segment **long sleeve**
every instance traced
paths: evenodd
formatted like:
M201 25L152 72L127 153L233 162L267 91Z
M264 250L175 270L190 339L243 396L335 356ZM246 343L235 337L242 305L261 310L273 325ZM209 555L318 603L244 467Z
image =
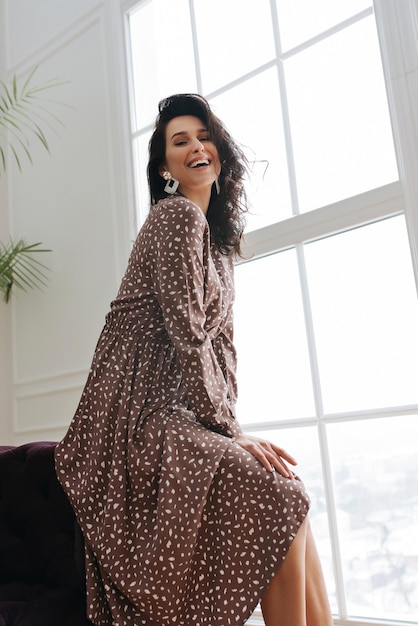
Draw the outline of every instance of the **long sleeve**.
M215 312L222 309L222 291L215 268L210 265L210 248L209 229L204 215L198 207L184 198L176 198L157 209L158 213L154 222L153 279L154 289L161 308L167 333L179 356L183 379L190 406L199 421L208 427L227 436L237 435L241 430L235 419L233 406L234 392L229 389L228 382L220 366L212 341L216 337L218 320Z

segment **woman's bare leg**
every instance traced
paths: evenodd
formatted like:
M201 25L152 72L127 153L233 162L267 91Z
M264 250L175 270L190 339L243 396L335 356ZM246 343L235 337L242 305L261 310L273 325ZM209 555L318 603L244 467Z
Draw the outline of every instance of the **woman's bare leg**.
M263 615L266 626L306 626L306 578L305 574L307 527L307 521L305 521L299 530L291 546L284 562L280 567L263 597L261 603Z
M307 626L332 626L332 618L324 579L321 565L310 525L308 521L306 548L306 618Z
M266 626L332 626L332 620L323 577L319 559L308 520L304 521L294 541L284 562L277 572L261 601L263 615Z

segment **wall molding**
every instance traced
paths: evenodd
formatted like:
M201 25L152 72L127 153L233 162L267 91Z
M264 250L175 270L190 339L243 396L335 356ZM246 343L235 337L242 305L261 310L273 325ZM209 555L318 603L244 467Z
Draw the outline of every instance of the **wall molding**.
M55 376L29 380L15 385L15 391L13 407L13 431L15 440L31 440L42 432L48 439L55 440L61 438L67 430L81 397L88 373L84 370L59 374Z
M10 63L11 52L10 47L10 37L9 30L6 28L6 57L7 71L10 75L23 73L34 66L42 64L47 59L56 54L61 49L69 45L101 20L104 7L104 1L99 1L83 15L75 19L64 28L48 40L34 52L14 64ZM6 21L7 19L7 6L6 8Z
M15 436L19 437L31 434L35 434L56 432L65 433L68 428L59 423L53 424L55 423L50 423L43 426L35 426L32 428L15 428L14 432Z
M31 398L43 395L56 394L83 388L89 372L89 368L67 372L63 372L52 375L27 379L15 383L14 386L16 400Z

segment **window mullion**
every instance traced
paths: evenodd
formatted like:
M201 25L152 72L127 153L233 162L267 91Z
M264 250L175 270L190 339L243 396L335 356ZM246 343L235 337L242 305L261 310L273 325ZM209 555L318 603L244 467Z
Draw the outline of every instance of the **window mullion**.
M282 52L277 9L275 0L270 0L275 45L276 49L277 69L282 115L286 156L289 181L290 195L293 215L299 215L299 202L297 186L295 165L290 124L290 115L287 95L285 75L283 61L281 60Z
M324 411L320 379L318 359L316 345L313 320L309 292L308 280L307 276L305 259L304 255L303 244L299 244L295 247L297 256L300 284L304 315L309 357L314 398L316 414L319 420L322 416Z
M324 486L328 523L333 561L333 568L336 592L336 596L340 618L346 619L348 616L345 593L345 588L339 537L338 530L336 510L336 505L332 480L331 465L326 428L326 424L320 420L318 426L318 430L321 462L324 479Z
M330 459L326 431L326 426L321 420L324 414L323 402L317 350L307 274L303 244L297 244L296 249L298 263L306 332L311 371L314 401L318 420L320 453L324 482L325 497L327 504L327 511L334 570L337 600L340 616L347 617L347 611L345 598L342 565L338 534L335 500L333 490Z
M197 92L203 95L202 77L200 60L196 18L194 6L194 0L189 0L189 8L191 27L193 46L196 78Z
M404 199L401 182L397 181L381 187L315 210L292 217L267 227L247 233L245 237L244 258L253 259L258 257L288 249L301 242L313 241L336 233L344 231L401 213L404 209Z
M373 13L372 6L345 20L309 39L282 54L282 59L286 59L300 52L302 52L311 47L346 28L369 16Z

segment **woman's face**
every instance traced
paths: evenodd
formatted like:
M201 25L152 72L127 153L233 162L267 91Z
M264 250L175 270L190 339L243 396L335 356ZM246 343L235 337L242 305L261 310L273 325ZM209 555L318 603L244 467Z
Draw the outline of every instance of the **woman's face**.
M160 170L161 176L166 169L172 176L180 182L179 190L188 197L188 191L192 193L201 193L210 189L220 172L221 168L217 149L209 136L206 126L199 118L192 116L180 116L171 120L166 126L166 147L165 160Z

